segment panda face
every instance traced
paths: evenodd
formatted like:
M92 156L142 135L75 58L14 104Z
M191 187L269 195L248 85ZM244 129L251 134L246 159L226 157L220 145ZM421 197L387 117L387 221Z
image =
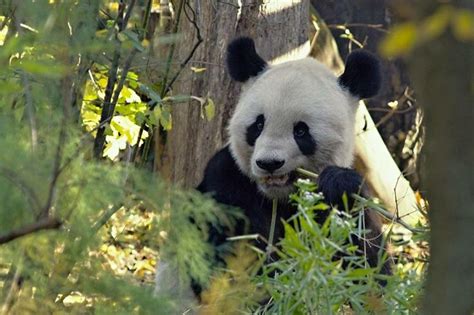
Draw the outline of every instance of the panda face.
M354 119L357 100L338 83L337 77L316 60L308 58L267 68L264 72L246 83L229 125L230 145L231 151L242 172L255 181L262 192L269 198L286 198L293 189L296 176L295 168L301 167L318 173L328 165L351 166L353 154Z

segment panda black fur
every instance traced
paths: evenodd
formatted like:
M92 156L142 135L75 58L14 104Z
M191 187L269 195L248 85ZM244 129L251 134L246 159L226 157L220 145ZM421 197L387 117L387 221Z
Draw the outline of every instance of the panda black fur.
M239 100L229 124L229 143L211 158L205 170L203 179L197 188L201 193L209 193L217 202L241 208L247 219L247 225L240 221L230 235L212 228L210 240L215 247L223 244L227 237L245 233L258 234L267 237L270 232L272 199L279 198L275 234L276 241L284 236L281 219L287 219L295 213L296 208L288 203L288 196L294 189L293 183L296 179L296 168L301 167L319 174L318 189L322 192L326 202L344 210L342 195L361 192L362 177L351 168L353 160L355 115L359 100L375 95L379 90L381 78L378 60L368 52L355 51L347 58L345 72L338 78L326 67L316 60L309 58L270 66L257 54L253 40L249 38L238 38L228 45L227 64L230 75L235 80L244 83ZM364 249L371 267L377 266L382 243L380 222L377 216L365 210L365 225L371 232L365 237L371 240L370 244L354 237L354 242ZM386 263L380 272L390 274L390 265ZM322 212L317 219L322 224L326 218ZM263 249L267 246L262 242L255 245ZM349 207L354 201L349 197ZM195 286L195 294L201 290Z

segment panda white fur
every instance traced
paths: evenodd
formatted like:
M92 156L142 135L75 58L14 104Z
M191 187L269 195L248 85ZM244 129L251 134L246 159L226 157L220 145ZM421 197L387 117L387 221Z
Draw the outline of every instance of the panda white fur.
M293 183L296 179L296 168L301 167L319 174L318 186L328 203L343 209L342 195L360 192L363 178L351 168L354 152L354 136L355 113L360 99L370 97L377 94L381 79L378 60L366 51L355 51L347 58L345 72L338 78L328 68L311 58L270 66L256 52L253 40L249 38L238 38L228 45L227 64L230 75L235 80L244 83L239 100L229 124L229 143L212 157L205 170L204 177L197 189L204 193L209 193L217 202L241 208L248 220L249 226L241 222L232 230L233 235L212 228L210 241L215 247L225 243L227 237L247 233L257 233L267 237L270 231L272 199L279 198L277 225L275 231L275 239L283 237L283 227L280 222L294 214L296 209L287 202L288 196L294 189ZM370 265L376 267L381 246L380 223L374 215L366 211L365 222L375 239L369 244L363 244L362 240L353 240L364 248ZM390 265L386 264L381 272L389 273ZM267 245L262 242L256 245L263 249ZM325 219L322 214L318 220L322 223ZM201 288L194 288L197 294Z

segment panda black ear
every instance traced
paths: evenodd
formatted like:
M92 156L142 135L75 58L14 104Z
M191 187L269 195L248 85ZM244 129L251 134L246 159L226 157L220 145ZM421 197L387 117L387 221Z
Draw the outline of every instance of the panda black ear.
M371 97L377 94L381 85L381 78L382 78L379 60L372 54L363 50L356 50L347 56L344 73L339 78L339 84L348 89L352 95L356 96L362 99Z
M245 82L251 77L256 76L266 68L267 64L257 53L253 39L246 37L241 37L234 40L228 45L226 61L230 76L235 80L241 82Z

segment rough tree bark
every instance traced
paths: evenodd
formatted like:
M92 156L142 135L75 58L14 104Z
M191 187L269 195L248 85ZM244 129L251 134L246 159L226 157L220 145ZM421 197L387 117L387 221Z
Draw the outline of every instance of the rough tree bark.
M427 285L423 306L425 314L435 315L440 314L473 314L474 310L474 214L473 210L474 200L474 153L472 125L474 121L474 46L472 40L463 42L455 38L449 27L441 37L420 45L410 60L413 80L420 104L425 107L426 143L424 178L424 188L427 192L431 207L429 213L431 225L431 255ZM417 3L417 11L420 19L432 14L438 3L430 0L422 0ZM474 2L470 0L450 1L452 6L468 8L474 13Z
M284 54L288 58L302 58L309 52L308 29L309 1L289 0L274 0L268 1L242 0L240 6L234 1L188 1L190 7L185 6L186 14L182 17L179 30L181 35L175 60L180 61L185 60L196 41L196 29L186 16L192 17L191 7L195 12L196 24L200 31L203 41L193 56L190 66L205 67L206 71L202 73L193 73L187 66L173 88L176 93L199 96L209 96L216 104L215 118L209 122L201 118L201 110L198 102L194 101L173 106L173 128L168 135L164 154L161 159L165 175L173 181L189 187L195 186L202 176L203 170L208 160L227 140L226 126L237 100L240 85L232 82L225 69L224 60L227 43L237 36L250 36L255 39L258 52L267 60L280 59ZM166 175L166 165L172 166ZM205 91L209 95L201 95Z

